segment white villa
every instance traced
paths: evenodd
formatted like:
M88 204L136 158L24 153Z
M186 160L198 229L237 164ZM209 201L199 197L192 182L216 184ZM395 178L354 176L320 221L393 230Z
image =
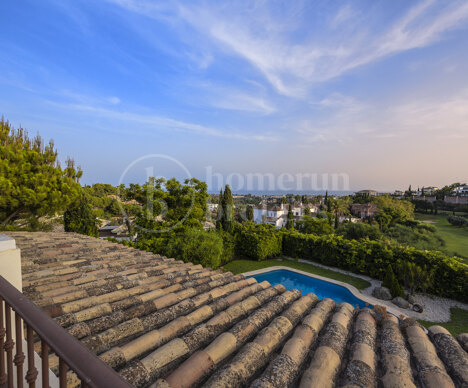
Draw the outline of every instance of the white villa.
M455 187L455 195L458 196L468 196L468 185L464 185L460 186L459 185L456 189Z
M270 206L262 204L254 208L254 222L259 224L262 223L267 223L273 225L278 228L285 227L287 222L287 215L291 206L290 204L274 205ZM305 215L305 208L310 208L310 214L317 213L318 207L313 204L304 204L296 202L292 205L292 210L295 220L299 219Z
M207 206L208 206L208 210L212 212L217 211L218 207L218 204L216 203L208 203Z

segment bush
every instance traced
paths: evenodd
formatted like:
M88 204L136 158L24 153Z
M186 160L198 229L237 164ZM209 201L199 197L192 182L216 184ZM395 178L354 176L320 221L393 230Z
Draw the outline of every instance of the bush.
M97 220L92 210L87 198L85 194L81 194L77 201L71 204L65 212L63 217L64 221L64 228L66 232L74 232L91 236L98 237Z
M313 218L306 216L301 220L296 222L296 229L300 232L306 234L324 235L333 233L333 229L328 220L328 218L322 219L324 218Z
M345 222L336 230L336 234L340 235L348 239L360 240L361 239L378 240L382 237L382 233L380 231L378 227L365 223L361 222L357 223Z
M254 259L259 261L280 255L282 251L282 235L278 232L274 226L267 224L255 224L250 222L245 224L236 232L236 242L237 252L240 256Z
M428 291L434 294L459 300L464 302L468 302L468 266L456 258L450 258L440 252L419 250L412 247L396 246L383 241L355 240L347 240L340 236L332 235L322 236L306 235L296 232L288 232L282 231L283 239L282 245L284 254L293 257L298 257L363 274L383 280L389 264L396 268L399 263L411 262L432 273L436 281L428 287ZM402 274L396 273L399 282L403 283Z
M449 223L455 226L462 227L468 227L468 221L466 218L457 216L449 216L447 219Z
M235 255L236 245L236 240L234 235L229 233L222 230L216 230L217 234L222 238L223 246L223 251L221 259L221 264L224 264L234 259Z
M393 270L391 265L389 265L383 281L382 286L388 288L393 298L398 297L404 297L404 293L403 289L399 283L397 278L396 278Z
M397 224L389 228L386 232L386 236L400 244L414 247L418 249L431 250L442 250L445 246L445 242L441 237L436 234L436 229L431 225L420 224L416 227L411 227L400 224Z
M185 262L191 262L194 264L200 264L205 267L218 268L221 263L221 259L223 252L223 240L215 231L206 231L195 229L188 229L188 230L172 239L168 242L165 254L170 257L174 257Z

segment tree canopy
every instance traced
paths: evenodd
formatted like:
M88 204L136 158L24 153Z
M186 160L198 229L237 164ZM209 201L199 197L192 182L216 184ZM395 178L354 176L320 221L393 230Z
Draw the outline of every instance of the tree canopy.
M9 122L1 117L0 122L0 193L0 226L5 227L19 219L26 220L26 224L36 222L39 217L53 214L66 208L80 193L81 187L78 182L82 174L81 169L75 167L73 160L68 159L65 168L61 167L58 159L58 155L52 140L46 145L40 136L29 137L28 132L22 128L14 129Z

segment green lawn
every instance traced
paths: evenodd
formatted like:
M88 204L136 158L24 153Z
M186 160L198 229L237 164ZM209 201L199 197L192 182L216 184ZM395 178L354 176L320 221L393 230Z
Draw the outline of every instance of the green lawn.
M451 308L451 321L447 323L442 323L423 321L419 321L422 325L428 328L433 325L438 325L442 326L448 330L454 336L455 336L461 333L468 333L468 310L464 310L459 308Z
M235 260L223 266L225 270L233 272L235 274L247 272L274 266L285 266L314 274L347 283L355 287L360 290L367 288L371 285L368 281L349 275L344 274L330 270L311 264L290 261L288 260L279 261L275 260L256 261L250 260Z
M468 263L468 229L464 228L460 228L452 225L447 221L448 213L435 215L427 214L415 213L415 219L422 221L434 221L431 224L435 226L439 235L445 240L447 253L461 257Z

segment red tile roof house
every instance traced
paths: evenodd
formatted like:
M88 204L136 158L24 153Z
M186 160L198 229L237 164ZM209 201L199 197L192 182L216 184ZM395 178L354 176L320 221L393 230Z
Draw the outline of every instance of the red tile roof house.
M171 388L194 387L348 387L435 387L468 387L468 334L459 335L456 339L440 326L431 327L428 333L413 319L401 319L366 308L359 310L346 303L336 303L330 299L318 300L314 294L303 295L297 290L287 290L281 285L273 286L227 272L212 270L93 238L69 233L8 233L21 249L23 297L13 300L1 278L0 293L24 313L29 299L56 322L48 326L49 318L36 322L29 316L31 325L48 327L50 346L59 349L62 355L79 360L80 368L67 367L60 355L46 347L42 352L43 361L58 375L63 386L115 387L125 386ZM9 330L0 342L1 353L0 384L5 384L18 365L28 372L29 382L34 380L34 367L16 357ZM30 350L41 352L41 339L27 329ZM64 343L69 343L68 352L64 350Z

